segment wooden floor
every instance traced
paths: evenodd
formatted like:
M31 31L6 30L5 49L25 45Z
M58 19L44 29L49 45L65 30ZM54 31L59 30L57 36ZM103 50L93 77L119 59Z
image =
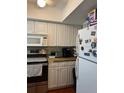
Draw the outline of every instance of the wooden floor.
M74 88L64 88L66 89L61 89L49 91L48 93L75 93Z

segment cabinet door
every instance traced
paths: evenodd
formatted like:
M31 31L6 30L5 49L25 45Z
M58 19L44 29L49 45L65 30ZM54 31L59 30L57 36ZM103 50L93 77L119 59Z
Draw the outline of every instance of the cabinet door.
M75 40L76 36L76 32L78 32L78 31L75 26L67 25L66 27L66 31L65 35L66 41L65 39L66 46L75 46L76 44L75 45L76 41Z
M29 21L28 19L27 24L27 33L34 33L34 28L35 30L34 25L34 21Z
M48 77L48 87L49 89L56 88L57 88L58 82L58 69L56 68L49 68Z
M70 86L68 85L73 85L74 81L73 76L73 70L74 66L68 66L68 80L67 85Z
M59 72L59 78L58 83L58 87L63 87L67 86L67 82L68 78L67 79L68 72L67 74L68 70L67 67L60 67Z
M67 63L65 63L69 66L73 66L74 68L75 64L75 61L70 61Z
M48 45L51 46L57 46L57 39L56 36L57 38L56 33L56 24L50 23L48 23Z
M64 30L64 39L65 37L64 42L64 46L70 46L70 39L69 38L70 34L70 30L68 25L65 25Z
M56 34L57 36L56 40L57 38L57 46L64 46L64 42L65 38L64 33L64 26L60 24L57 24L56 29L57 29L56 33L58 34Z
M49 68L56 68L60 65L58 64L60 63L56 62L51 63L53 62L49 63Z
M73 37L74 39L73 33L74 35L73 30L73 26L68 25L64 25L58 24L57 27L57 45L60 46L73 46Z
M48 26L46 22L35 22L35 33L43 34L47 34L48 32Z
M73 46L74 35L72 34L74 34L73 31L73 29L74 31L73 26L69 26L70 31L69 32L69 45L72 46Z

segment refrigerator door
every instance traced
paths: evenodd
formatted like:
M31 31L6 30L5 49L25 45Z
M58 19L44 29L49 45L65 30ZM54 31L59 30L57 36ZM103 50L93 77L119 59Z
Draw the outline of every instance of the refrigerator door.
M78 70L78 75L76 87L76 93L97 93L97 65L96 64L83 59L79 58L79 63L78 67L79 65Z
M79 57L81 57L92 61L97 62L97 37L96 26L92 26L92 27L81 29L83 30L79 30L79 40L80 44L78 45L79 49Z

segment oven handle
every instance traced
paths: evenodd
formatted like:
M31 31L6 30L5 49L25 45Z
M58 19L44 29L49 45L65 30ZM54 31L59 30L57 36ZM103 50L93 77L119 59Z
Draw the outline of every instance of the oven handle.
M44 66L48 66L48 63L44 62L27 62L27 65L31 65L38 64L42 64Z
M43 66L48 66L48 63L42 63Z

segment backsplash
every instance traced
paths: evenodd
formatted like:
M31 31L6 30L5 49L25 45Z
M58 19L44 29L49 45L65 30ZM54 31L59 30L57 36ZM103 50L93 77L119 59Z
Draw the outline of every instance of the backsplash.
M28 48L27 49L27 54L28 54L32 51L37 51L35 52L39 51L40 54L47 54L49 56L62 57L63 57L63 48L67 48L73 50L74 47L59 47L55 46L53 47L49 47L35 48L30 48L32 49Z
M52 52L55 52L55 56L58 57L62 57L62 47L49 47L48 50L48 55L50 56Z

